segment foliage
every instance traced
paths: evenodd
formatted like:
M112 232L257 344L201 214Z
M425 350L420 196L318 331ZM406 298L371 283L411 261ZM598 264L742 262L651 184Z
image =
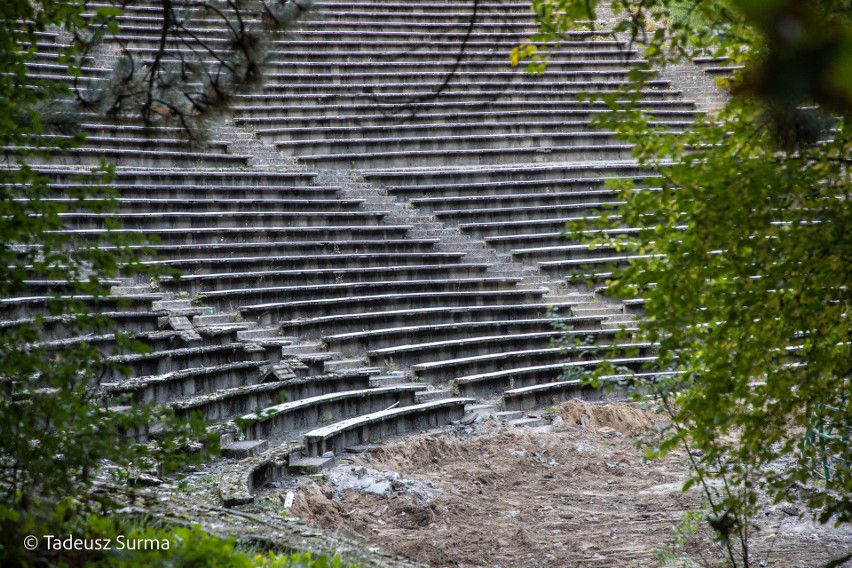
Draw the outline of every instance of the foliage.
M92 56L115 57L116 61L111 73L105 80L76 78L73 87L75 98L84 108L118 120L136 120L148 126L177 126L194 141L205 141L211 121L221 118L236 93L247 91L260 85L264 77L264 66L276 36L287 30L310 9L313 0L200 0L188 4L174 0L159 0L162 11L156 14L158 28L152 33L159 43L153 50L133 46L121 35L118 18L128 6L136 4L130 0L108 0L107 7L98 8L99 20L71 28L80 61ZM211 27L226 30L225 36L212 38L204 35Z
M776 500L783 499L792 485L809 485L809 504L820 508L819 520L852 521L852 450L840 435L823 445L805 444L803 434L814 421L846 425L852 415L849 399L852 356L849 316L852 310L852 209L849 205L852 143L848 126L852 105L852 16L848 1L726 0L645 0L640 3L616 0L608 7L627 16L616 28L641 46L645 64L638 61L622 91L599 96L611 111L597 122L634 144L638 162L660 174L659 183L640 187L626 179L617 184L623 206L569 228L573 238L614 247L633 258L628 266L614 271L608 290L619 298L644 298L646 312L641 327L648 341L659 342L658 368L675 372L653 385L673 415L674 427L657 451L662 454L683 443L693 456L694 476L687 485L700 482L711 500L710 524L726 549L729 563L748 566L749 518L757 512L759 490L765 490ZM641 92L658 67L681 63L698 52L724 58L738 69L719 82L733 93L726 105L709 120L702 116L681 133L641 110ZM529 58L533 66L546 65L549 49L574 27L573 18L591 19L599 3L594 0L535 0L532 5L541 29L514 52L515 59ZM836 472L827 482L814 483L812 459L835 459ZM641 228L638 234L624 231L627 227Z
M89 88L81 78L89 56L101 56L116 43L117 19L124 2L99 3L96 9L79 0L5 0L0 3L0 141L6 160L0 170L0 471L0 565L40 563L45 559L23 548L24 534L75 534L90 513L108 511L111 503L97 493L95 481L106 465L125 481L135 469L170 470L184 464L205 434L200 423L175 420L171 413L150 405L130 404L118 409L101 383L104 377L123 373L105 354L142 348L139 343L115 330L101 308L122 308L106 298L116 278L155 270L142 265L128 245L140 240L120 231L108 214L116 210L115 194L108 186L113 170L105 164L90 173L63 177L61 189L36 164L77 147L85 139L80 129L79 105L123 119L137 118L152 126L175 124L184 127L192 138L200 135L199 127L222 109L232 91L260 78L261 41L294 17L304 4L281 2L201 2L196 4L235 26L224 50L197 51L206 44L196 41L194 54L169 60L165 48L169 42L184 45L194 33L190 19L205 12L187 14L169 0L165 0L160 50L148 55L120 57L110 90ZM70 81L64 82L33 74L30 65L36 61L37 44L45 32L63 32L73 39L58 55ZM103 214L105 230L95 241L65 229L64 215L72 211ZM141 444L134 441L151 424L161 425L165 435L157 442ZM156 110L170 104L168 116ZM137 72L126 73L130 60Z

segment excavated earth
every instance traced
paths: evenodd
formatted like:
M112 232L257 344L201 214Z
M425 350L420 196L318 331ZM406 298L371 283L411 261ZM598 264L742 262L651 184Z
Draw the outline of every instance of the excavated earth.
M291 522L306 523L347 542L362 542L366 549L401 557L419 564L440 567L700 566L717 566L721 560L719 547L702 528L676 543L676 530L687 512L702 506L699 491L680 491L688 472L686 454L677 451L660 460L646 460L643 452L662 426L661 414L626 403L595 404L571 400L548 413L551 425L521 429L488 417L469 426L458 426L406 438L373 451L339 459L336 467L313 480L294 481L266 488L246 511L280 520L282 511ZM819 566L852 550L852 528L817 525L793 492L787 501L775 504L765 498L751 547L753 566L804 567ZM281 511L288 491L296 495L290 510Z

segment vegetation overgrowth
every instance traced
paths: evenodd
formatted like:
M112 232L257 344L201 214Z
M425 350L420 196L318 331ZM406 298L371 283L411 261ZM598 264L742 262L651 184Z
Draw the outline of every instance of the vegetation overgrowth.
M614 267L606 292L619 298L644 298L644 317L639 325L646 340L659 343L658 379L641 387L652 390L669 410L673 426L653 453L663 454L682 444L690 451L694 474L686 485L701 484L710 503L706 518L724 549L728 564L750 566L748 545L753 516L759 513L761 491L780 501L794 488L803 488L822 522L848 523L852 518L852 396L852 324L852 208L849 204L852 146L848 125L852 109L852 10L845 0L612 0L533 0L532 7L540 30L512 52L513 62L527 61L531 72L544 71L550 50L580 21L594 21L602 7L617 17L616 31L639 48L644 63L636 65L622 91L600 96L610 110L596 122L634 145L637 162L660 175L656 182L639 186L627 179L615 184L624 205L568 226L567 237L615 248L630 259L628 266ZM722 108L682 129L667 129L641 106L643 88L661 69L690 63L699 54L731 69L718 83L731 94ZM613 373L603 366L591 380Z
M125 52L117 62L106 88L92 89L83 79L83 66L107 39L121 46L118 17L129 2L121 0L96 3L74 0L4 0L0 5L0 143L6 157L0 171L0 294L2 314L0 329L0 565L74 565L69 555L55 554L45 546L28 547L26 538L47 535L82 535L92 530L90 519L107 519L114 508L111 499L97 488L104 477L122 482L132 480L141 471L165 472L186 466L211 447L203 423L176 419L166 408L111 398L101 382L108 372L113 377L127 371L109 360L110 353L144 351L145 346L130 335L120 333L96 305L120 310L124 304L107 298L116 279L157 277L163 272L139 261L138 245L143 236L121 231L109 214L116 211L115 192L108 186L115 170L106 162L89 172L65 174L61 191L40 165L74 150L84 141L81 112L95 112L114 120L183 128L187 138L203 141L206 125L226 108L233 93L261 81L265 39L296 19L310 2L275 1L210 3L209 10L187 11L168 0L163 0L162 36L182 45L193 41L193 18L220 18L232 36L221 50L184 51L177 57L165 57L165 39L151 64L144 64ZM66 81L32 72L41 43L53 35L64 36L57 59L67 74ZM94 240L65 230L63 214L70 211L102 214L105 230ZM225 559L231 545L175 530L168 537L202 543ZM178 546L158 560L193 566L189 550ZM146 432L155 424L162 432L156 441L147 441ZM294 559L292 565L326 566L319 561ZM43 298L33 298L33 282L41 286ZM276 556L265 564L291 565ZM141 565L142 557L135 556L124 565ZM220 565L236 566L234 557Z

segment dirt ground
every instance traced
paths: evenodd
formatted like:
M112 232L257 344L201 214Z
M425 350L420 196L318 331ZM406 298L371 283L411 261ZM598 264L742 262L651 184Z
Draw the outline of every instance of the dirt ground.
M635 437L652 432L661 415L624 403L598 404L572 400L559 406L553 425L535 428L518 428L489 418L471 426L409 437L369 454L359 454L352 464L335 467L322 482L299 485L291 514L317 527L364 541L369 545L433 567L620 567L718 565L720 549L702 529L678 545L674 544L675 531L685 512L700 505L700 494L680 491L687 473L686 456L676 451L662 460L646 461ZM767 501L752 545L754 566L812 567L852 551L852 530L812 524L802 505L794 501L776 504Z

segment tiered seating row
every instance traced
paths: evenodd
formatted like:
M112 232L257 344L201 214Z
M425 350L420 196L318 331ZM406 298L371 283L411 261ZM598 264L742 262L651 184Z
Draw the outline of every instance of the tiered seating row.
M155 294L189 293L201 307L155 306L153 297L140 296L131 302L135 311L102 302L91 308L110 312L119 326L149 340L156 352L138 356L110 351L113 361L127 366L131 378L113 376L108 384L118 403L155 400L170 405L181 417L195 414L226 424L236 420L250 440L277 439L309 429L304 444L313 455L460 418L469 399L424 400L416 395L431 383L452 383L463 396L480 396L552 383L568 364L586 370L599 363L599 348L617 341L609 316L626 310L602 304L595 295L566 293L565 276L589 266L620 258L617 241L637 229L627 226L613 234L614 244L593 250L557 239L568 219L597 216L620 200L605 183L629 176L653 191L653 176L630 161L630 148L589 123L604 107L578 99L584 93L615 91L641 59L605 32L577 32L554 52L550 74L537 79L507 65L508 50L532 29L526 3L480 3L481 18L468 39L469 2L316 2L317 12L297 33L271 43L272 67L266 89L239 97L235 122L253 129L263 142L315 169L359 170L368 182L385 188L391 198L314 184L313 172L276 172L247 167L247 157L227 155L227 142L192 149L170 140L176 132L123 129L87 116L88 145L67 158L76 166L99 154L119 163L117 213L104 216L69 207L64 231L70 238L99 243L113 219L121 221L123 233L141 233L157 239L146 262L182 269L182 279L162 279ZM652 81L641 100L660 126L677 131L695 116L695 107L665 81ZM149 60L158 41L155 6L135 6L120 20L130 52ZM48 292L63 285L33 278L33 295L2 303L3 325L15 325L47 305ZM552 347L554 306L563 324L592 341L582 358ZM358 368L362 356L373 366L401 365L422 383L371 388L372 368ZM637 342L619 345L627 354L614 363L636 370L654 361L653 346ZM42 167L56 179L56 201L71 205L62 194L78 171L56 165ZM34 72L63 81L49 45L34 63ZM213 20L192 29L214 45L227 40ZM61 318L47 319L47 337L58 343L69 340ZM444 80L464 41L465 53L440 98L429 97ZM480 255L467 254L457 231L490 247ZM548 388L547 399L578 394L574 383ZM416 211L403 215L392 199L409 202ZM106 71L93 64L87 72L96 82ZM525 392L520 406L542 397ZM168 42L167 59L180 46Z

